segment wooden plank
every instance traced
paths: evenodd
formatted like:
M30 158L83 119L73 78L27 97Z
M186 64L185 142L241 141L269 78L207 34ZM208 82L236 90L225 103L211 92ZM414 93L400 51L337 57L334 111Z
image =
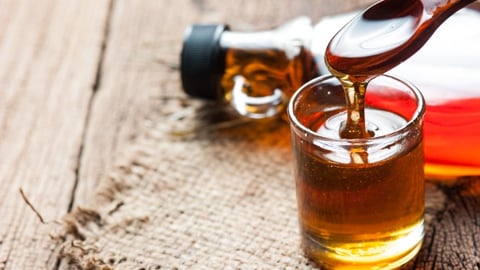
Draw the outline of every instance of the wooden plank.
M100 53L106 16L109 6L107 1L85 0L86 1L52 0L33 1L23 0L1 0L0 6L0 167L0 269L45 269L56 262L49 261L51 250L55 248L55 243L49 237L50 225L43 225L23 200L19 192L19 187L23 189L27 197L47 221L60 219L69 209L77 178L78 159L81 149L85 125L89 109Z
M480 236L480 177L471 177L458 180L453 184L447 184L444 182L433 182L435 186L440 192L435 196L427 197L427 216L433 215L433 219L427 227L424 244L417 258L412 264L417 269L455 269L476 270L480 268L480 250L479 246Z
M75 205L83 205L88 203L103 173L109 168L116 158L135 136L147 117L155 110L156 102L161 95L177 96L181 95L178 82L178 71L170 67L177 64L179 39L182 35L183 30L175 23L178 11L184 8L185 1L172 1L168 6L162 1L116 1L113 7L107 38L105 56L99 80L99 90L93 101L91 118L87 129L86 140L80 173L81 180L76 191Z

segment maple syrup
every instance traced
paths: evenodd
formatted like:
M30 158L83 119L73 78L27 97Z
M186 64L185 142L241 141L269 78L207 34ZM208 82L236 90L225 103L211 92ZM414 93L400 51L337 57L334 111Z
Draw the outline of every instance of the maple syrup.
M355 83L365 83L371 78L384 73L403 62L414 54L426 43L436 30L444 21L461 8L476 0L452 0L448 1L430 0L382 0L372 5L342 28L331 40L325 53L325 59L329 70L337 77Z
M264 118L275 117L284 112L285 107L294 91L310 79L319 75L318 67L312 54L308 49L310 41L312 28L310 19L302 17L271 30L251 33L230 31L227 25L193 25L187 32L181 56L181 72L184 89L190 96L223 101L231 105L238 114L252 118Z
M480 79L477 75L480 69L479 63L480 55L477 44L480 40L474 32L478 32L470 26L480 24L480 14L477 2L456 13L442 25L422 48L403 63L393 68L388 73L408 80L416 85L424 95L426 100L426 110L424 126L425 140L424 144L425 152L425 171L427 179L436 181L453 180L458 177L480 175L480 155L478 155L477 139L480 135L480 113L478 109L480 105ZM329 72L326 66L323 62L327 45L333 35L344 25L353 18L356 13L350 13L323 18L315 28L312 49L318 60L322 75Z
M364 127L365 122L363 110L364 97L369 80L388 71L413 55L425 44L442 22L459 9L474 1L470 0L453 0L443 4L433 0L384 0L376 3L357 16L337 33L328 44L325 54L325 61L330 72L340 80L345 89L348 114L346 124L342 127L341 134L346 138L361 138L368 137L369 133Z
M255 97L260 97L271 96L275 89L280 89L284 95L291 97L294 91L298 89L305 82L319 74L317 70L311 54L305 47L298 47L298 52L293 58L289 58L284 50L274 49L253 49L229 48L225 53L225 59L226 65L225 71L220 83L222 91L227 100L231 100L231 89L235 89L235 77L241 74L245 78L244 91L248 96Z
M343 85L333 76L323 76L307 83L293 96L287 112L291 119L292 143L295 160L295 172L298 208L303 247L308 257L328 269L393 269L410 260L419 250L423 238L424 188L422 119L424 110L424 102L419 91L411 86L392 77L380 76L372 80L365 95L365 126L369 133L365 138L345 138L340 129L345 125L347 114Z
M372 127L378 127L386 122L388 126L397 126L401 121L403 114L399 112L395 117L387 117L387 112L403 106L404 96L390 93L388 86L378 92L376 101L389 100L390 108L367 107L368 92L377 91L369 86L378 77L410 57L422 47L439 25L457 10L473 1L457 0L443 2L424 0L384 0L373 4L340 30L328 44L325 54L325 61L329 70L341 84L346 102L346 112L339 113L334 108L304 118L300 109L291 108L290 113L293 120L293 130L302 126L320 137L310 142L294 131L292 142L296 158L297 196L304 249L312 259L328 268L367 268L378 267L391 269L401 265L413 257L419 250L423 237L424 184L423 179L423 148L421 131L414 132L400 141L390 142L385 153L383 148L371 147L376 138L383 138ZM307 100L299 101L295 95L293 107L306 107L311 112L323 107L314 106ZM338 141L343 141L345 149L332 146ZM418 127L422 127L423 114L419 118ZM380 152L381 159L374 159ZM390 134L394 134L398 130L392 129Z

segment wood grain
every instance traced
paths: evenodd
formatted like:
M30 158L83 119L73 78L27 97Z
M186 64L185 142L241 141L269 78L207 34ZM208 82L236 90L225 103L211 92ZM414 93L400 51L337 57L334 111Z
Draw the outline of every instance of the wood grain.
M427 228L423 247L412 267L416 269L461 269L476 270L480 269L480 250L479 246L480 240L480 177L472 177L459 180L455 185L448 185L437 182L434 182L445 198L444 200L436 198L428 198L427 203L438 210L434 212L434 218Z
M48 235L48 226L41 224L33 212L27 207L19 193L19 187L47 221L59 219L68 212L71 204L72 194L77 182L78 158L82 143L93 85L96 75L108 3L94 0L80 1L0 1L0 160L0 269L44 269L54 246Z

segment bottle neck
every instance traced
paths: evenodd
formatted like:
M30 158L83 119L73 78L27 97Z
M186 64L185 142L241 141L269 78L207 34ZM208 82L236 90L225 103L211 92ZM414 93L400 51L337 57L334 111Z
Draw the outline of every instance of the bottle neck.
M252 50L275 49L280 49L279 39L275 37L275 31L267 31L247 33L239 32L225 31L221 37L219 43L221 48L226 49L237 49Z
M309 48L311 40L313 28L311 24L311 20L307 17L299 17L279 27L269 31L251 32L245 32L225 31L220 38L219 43L220 47L224 49L232 49L249 50L253 51L258 50L280 50L284 52L290 60L300 54L301 47Z

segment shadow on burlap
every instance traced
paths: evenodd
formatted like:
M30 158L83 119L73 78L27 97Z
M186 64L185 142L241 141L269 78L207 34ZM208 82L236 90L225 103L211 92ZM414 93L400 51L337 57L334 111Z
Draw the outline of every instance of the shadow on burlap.
M133 144L110 170L105 173L91 205L76 208L64 218L62 238L64 242L57 250L55 255L67 269L315 269L315 265L303 256L300 246L289 131L287 123L283 120L263 122L232 118L222 110L217 111L207 106L186 106L182 110L158 117L149 124ZM426 225L443 206L444 195L436 189L429 189L426 195L434 200L427 200ZM437 202L429 205L429 201Z

